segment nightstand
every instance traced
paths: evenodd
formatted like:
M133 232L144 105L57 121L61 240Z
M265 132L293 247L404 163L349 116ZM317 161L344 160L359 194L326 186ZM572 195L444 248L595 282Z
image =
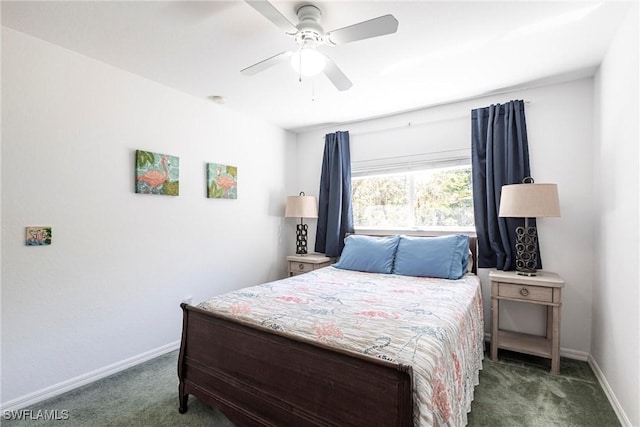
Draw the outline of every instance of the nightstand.
M331 265L332 263L331 259L321 254L308 254L306 255L299 255L287 256L289 276L292 276L305 273L324 267Z
M551 359L551 374L559 373L559 353L561 294L564 281L557 274L539 270L536 276L522 276L513 271L490 270L489 277L491 281L492 319L491 358L496 362L499 348L545 357ZM503 330L499 330L499 305L501 300L506 300L543 305L547 307L546 336L539 336Z

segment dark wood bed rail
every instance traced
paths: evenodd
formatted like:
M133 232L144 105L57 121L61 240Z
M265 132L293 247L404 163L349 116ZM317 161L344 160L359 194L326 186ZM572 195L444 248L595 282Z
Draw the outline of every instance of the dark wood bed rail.
M412 372L411 367L344 351L337 351L320 344L287 337L275 331L225 318L183 303L183 332L178 364L180 413L186 411L189 394L218 409L232 422L239 426L408 426L412 425Z

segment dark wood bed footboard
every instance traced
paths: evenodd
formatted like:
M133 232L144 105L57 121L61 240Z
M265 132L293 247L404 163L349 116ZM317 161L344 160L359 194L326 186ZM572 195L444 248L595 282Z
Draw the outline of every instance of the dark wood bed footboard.
M239 426L412 426L412 374L411 367L329 348L320 344L291 338L274 331L235 321L183 303L183 333L178 364L179 386L179 409L182 414L187 410L188 398L190 394L207 404L220 410L230 421Z

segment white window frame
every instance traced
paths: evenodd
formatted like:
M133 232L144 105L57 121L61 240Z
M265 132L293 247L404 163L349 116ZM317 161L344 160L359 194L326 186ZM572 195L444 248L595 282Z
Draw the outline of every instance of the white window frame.
M438 169L459 166L471 167L471 159L468 151L456 150L454 157L451 152L432 153L414 156L402 156L385 159L375 159L356 162L352 162L352 179L370 176L393 175L405 175L409 173L430 169ZM445 227L431 226L430 227L412 225L408 227L355 227L355 233L375 235L398 234L406 234L430 236L444 235L454 233L468 234L472 237L476 235L475 227L463 226L455 227L449 226ZM415 204L414 193L414 180L412 176L409 182L410 189L409 196L409 207L413 212Z

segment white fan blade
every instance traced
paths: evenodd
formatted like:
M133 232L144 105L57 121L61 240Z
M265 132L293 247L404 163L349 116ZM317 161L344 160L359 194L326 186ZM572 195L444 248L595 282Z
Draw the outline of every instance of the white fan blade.
M298 33L298 29L268 1L264 0L246 0L244 1L260 13L266 18L287 34L294 35Z
M294 52L288 51L278 54L259 62L244 69L240 71L242 75L243 74L249 76L254 75L267 69L283 62L287 62L291 57Z
M393 33L397 32L398 24L397 19L392 15L388 14L383 16L349 26L329 32L325 37L329 44L337 45Z
M349 79L338 67L330 58L325 56L326 62L323 72L329 79L336 88L340 91L345 91L352 87L353 83Z

